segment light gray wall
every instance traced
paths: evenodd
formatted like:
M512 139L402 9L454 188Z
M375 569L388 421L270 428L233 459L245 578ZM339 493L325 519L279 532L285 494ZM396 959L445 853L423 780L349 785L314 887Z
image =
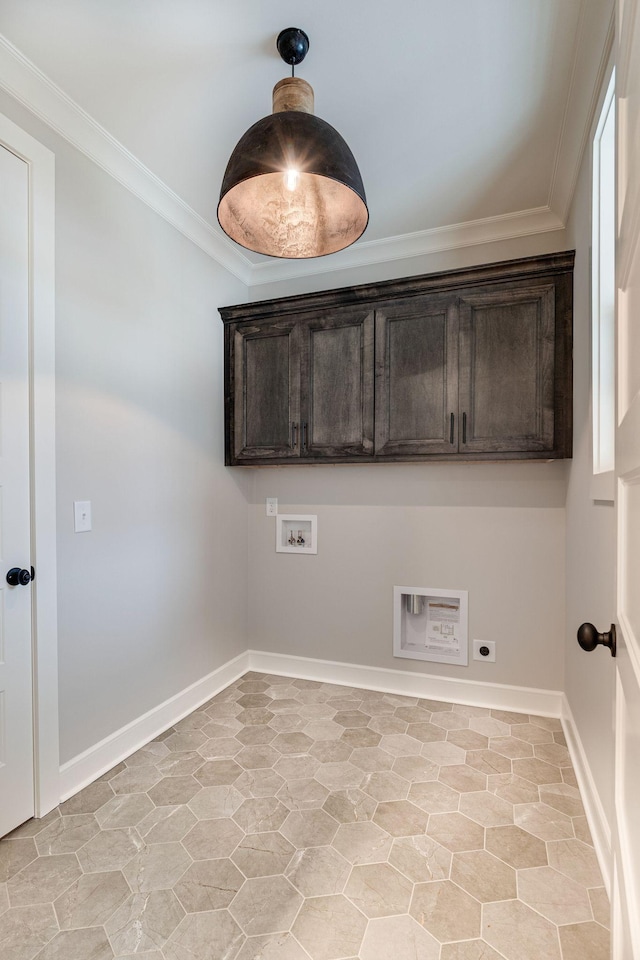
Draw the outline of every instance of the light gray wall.
M0 111L54 151L56 158L56 252L57 448L60 720L61 762L65 762L246 649L247 479L223 467L222 338L217 305L246 298L246 288L116 182L5 95L1 95ZM74 535L72 503L77 499L93 501L93 532Z
M605 625L611 616L613 572L613 511L589 500L587 236L588 187L583 170L569 232L530 237L394 263L247 289L13 100L1 94L0 110L55 152L57 168L57 383L60 695L61 761L66 761L226 661L249 646L272 651L552 689L566 689L605 804L610 804L611 669L600 652L589 659L573 643L574 626L584 618ZM566 249L578 247L576 291L576 455L573 464L434 464L242 469L223 468L222 343L218 305ZM469 589L470 637L497 640L497 664L474 663L462 668L392 658L392 585L403 584ZM265 496L278 496L280 511L318 513L320 549L317 558L274 554L274 521L264 515ZM95 529L89 535L72 533L72 500L92 499ZM569 473L567 574L568 627L564 622L565 560L565 491Z
M569 470L566 508L567 524L567 629L565 659L565 690L605 813L611 824L613 816L614 723L614 661L602 647L591 653L583 652L576 642L576 630L583 621L591 621L604 631L615 618L615 521L613 504L594 501L591 492L592 460L590 379L590 243L591 231L590 208L591 176L589 151L587 151L580 173L567 233L576 250L574 322L574 456Z
M0 110L55 152L57 168L57 381L60 693L62 763L211 671L250 645L255 648L367 664L566 691L605 807L611 813L611 664L602 651L587 657L575 644L575 626L586 618L606 627L613 614L613 511L589 498L588 335L588 178L583 166L569 231L516 239L425 257L246 288L13 100L0 93ZM576 246L576 454L572 464L436 464L227 470L223 467L222 340L217 306L566 249ZM470 636L498 641L498 662L459 668L393 659L391 652L392 585L399 583L469 589ZM317 558L274 554L274 521L264 516L264 496L278 496L281 511L318 513L320 546ZM93 500L94 532L75 536L72 527L72 500ZM567 477L567 624L565 629L565 493Z
M303 475L297 479L292 468L257 474L250 517L249 582L249 640L252 647L282 653L389 668L415 670L464 679L555 689L562 688L562 630L564 623L564 469L560 464L515 466L399 465L369 467L299 468ZM464 667L392 658L392 598L394 585L469 590L469 637L497 642L497 663L473 662ZM275 555L275 521L265 516L264 497L268 495L278 495L280 512L318 514L318 556Z
M253 468L249 531L249 644L256 649L391 668L423 671L460 678L559 690L563 685L564 595L564 510L566 463L458 464L454 463ZM395 584L469 590L469 637L497 641L497 663L473 662L463 667L392 658L392 589ZM405 263L309 278L303 282L272 284L251 292L256 298L435 270L566 249L563 232L473 248ZM278 496L280 513L317 513L319 550L316 557L275 554L274 520L265 516L264 497Z

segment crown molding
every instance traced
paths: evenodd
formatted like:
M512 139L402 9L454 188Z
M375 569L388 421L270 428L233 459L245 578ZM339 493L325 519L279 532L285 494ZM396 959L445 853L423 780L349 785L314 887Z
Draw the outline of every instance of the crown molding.
M95 163L245 284L251 284L251 263L236 246L190 207L173 191L4 37L0 34L0 87Z
M463 223L459 223L389 238L369 241L361 241L329 258L319 258L307 260L275 260L253 265L250 284L255 285L312 275L393 261L430 255L438 252L564 229L565 223L547 206Z
M565 221L549 206L440 227L395 237L360 242L328 259L251 261L240 249L197 213L4 37L0 34L0 87L115 179L231 273L249 287L282 280L429 255L438 252L564 229Z
M589 142L589 137L601 93L609 67L615 34L615 9L612 3L596 4L600 18L587 17L587 0L582 1L573 53L569 88L557 145L548 203L549 207L558 212L560 218L567 222L585 150ZM593 69L593 63L598 63L597 71Z

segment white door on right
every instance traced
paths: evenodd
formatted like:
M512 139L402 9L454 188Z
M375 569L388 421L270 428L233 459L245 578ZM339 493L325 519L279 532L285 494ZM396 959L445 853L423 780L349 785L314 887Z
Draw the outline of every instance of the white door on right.
M615 960L640 960L640 0L617 0L616 98L617 102L617 236L616 262L617 288L617 419L616 442L617 508L617 605L618 637L615 734L616 752L615 803L612 955Z

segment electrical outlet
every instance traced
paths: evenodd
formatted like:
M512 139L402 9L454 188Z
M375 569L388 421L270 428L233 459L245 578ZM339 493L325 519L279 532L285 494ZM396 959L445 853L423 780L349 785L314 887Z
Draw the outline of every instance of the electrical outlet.
M473 659L481 661L496 662L496 645L495 641L485 641L474 639L473 642Z
M274 517L278 515L278 502L277 498L273 497L266 497L266 515Z

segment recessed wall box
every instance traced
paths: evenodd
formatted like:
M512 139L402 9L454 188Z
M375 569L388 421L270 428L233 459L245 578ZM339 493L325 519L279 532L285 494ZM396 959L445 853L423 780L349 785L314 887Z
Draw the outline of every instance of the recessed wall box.
M306 554L317 554L317 515L290 515L278 514L276 518L276 552Z
M394 621L393 654L398 657L468 666L468 592L464 590L453 590L441 588L394 586Z

